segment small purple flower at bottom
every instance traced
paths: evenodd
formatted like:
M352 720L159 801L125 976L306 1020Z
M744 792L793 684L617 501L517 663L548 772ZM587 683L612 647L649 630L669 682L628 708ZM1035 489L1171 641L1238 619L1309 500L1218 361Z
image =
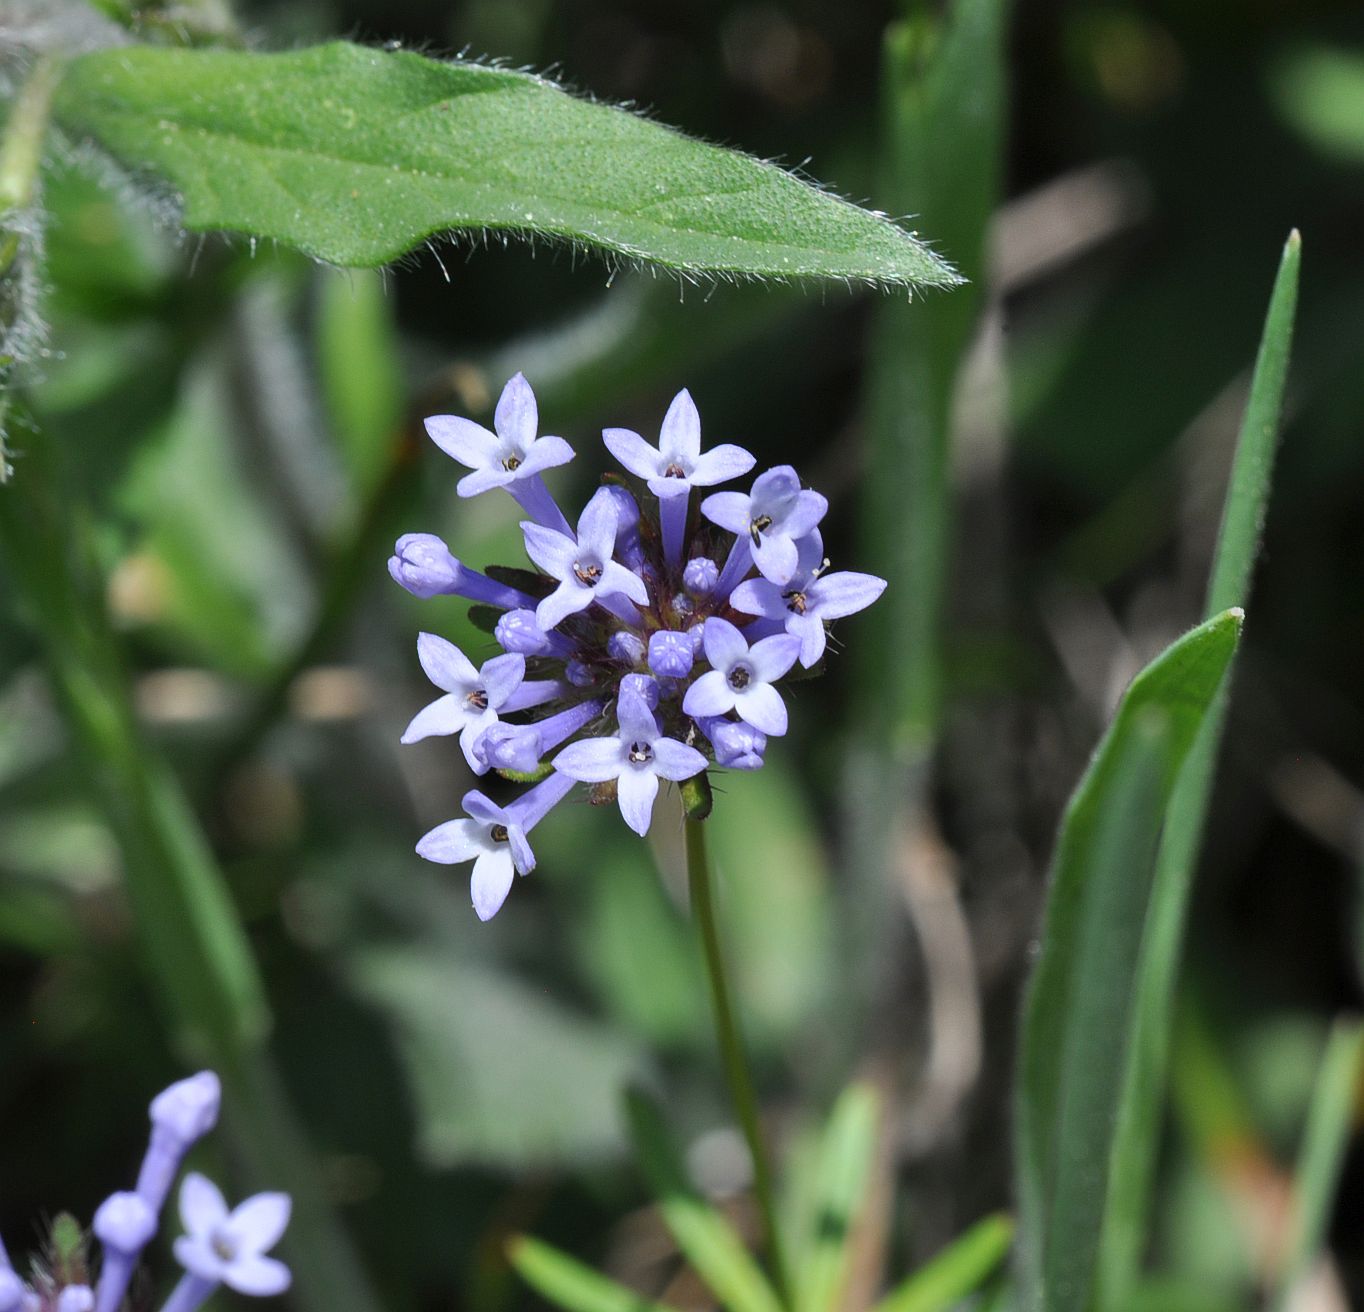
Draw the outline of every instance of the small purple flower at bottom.
M619 807L627 825L642 837L647 833L660 778L676 782L690 778L706 768L706 758L696 749L661 734L655 717L642 696L627 691L618 698L619 737L591 738L570 745L553 760L554 768L570 779L593 784L616 780Z
M820 573L824 561L821 535L816 531L799 543L797 571L784 586L762 577L741 582L731 595L730 604L737 610L782 623L786 631L801 640L800 664L809 669L823 656L827 639L824 622L848 616L869 607L885 591L886 581L874 575L849 571Z
M282 1262L264 1255L281 1239L290 1217L291 1201L286 1193L263 1193L252 1196L230 1211L219 1189L204 1176L191 1172L182 1183L179 1199L181 1218L187 1233L174 1241L174 1254L187 1273L166 1307L197 1306L193 1296L206 1286L205 1294L220 1285L251 1296L268 1296L283 1292L291 1283L290 1271Z
M477 670L459 648L436 635L422 632L418 639L419 658L426 675L446 694L421 710L410 722L400 741L407 745L430 736L460 734L460 744L470 768L477 774L484 774L489 766L478 758L475 749L480 735L498 720L498 712L524 682L525 658L519 654L506 654L492 658Z
M717 764L730 769L753 771L762 768L768 737L750 724L721 717L706 717L698 721L698 726L712 744Z
M712 667L688 689L683 702L683 712L696 718L723 716L733 709L746 722L768 735L778 736L787 732L788 718L784 702L772 684L790 669L800 652L800 640L786 633L760 639L751 648L741 632L727 621L714 617L707 620L702 634L706 657Z
M573 780L555 773L502 809L476 789L466 793L462 801L467 818L448 821L427 832L418 843L415 851L425 859L442 864L474 863L471 879L471 900L481 921L493 917L505 901L515 874L529 874L535 867L535 858L526 835L571 788Z

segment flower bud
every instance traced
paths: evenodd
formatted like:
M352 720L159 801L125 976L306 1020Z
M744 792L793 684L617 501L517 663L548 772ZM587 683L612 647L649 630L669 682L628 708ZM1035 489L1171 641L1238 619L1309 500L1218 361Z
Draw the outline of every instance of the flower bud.
M667 630L659 630L652 634L649 641L648 658L650 668L657 676L669 678L685 678L690 672L694 662L693 639L685 633Z
M768 736L746 723L717 717L700 719L697 724L713 745L717 765L739 770L756 770L761 769Z
M490 726L481 736L475 751L492 768L530 774L536 770L543 752L540 732L535 725L516 725L500 722Z
M140 1251L156 1232L157 1224L155 1215L144 1199L137 1193L125 1191L113 1194L102 1203L96 1212L92 1226L93 1232L105 1247L126 1254L134 1254Z
M93 1312L95 1300L93 1291L87 1285L70 1285L63 1289L56 1302L56 1312Z
M624 676L620 681L619 690L621 698L633 695L640 697L651 710L657 710L660 698L660 689L656 680L647 674L633 673Z
M450 552L444 541L435 535L423 533L408 533L399 538L388 564L390 574L399 585L416 597L426 599L439 595L452 595L459 591L463 580L464 568Z
M687 562L683 572L683 584L688 593L697 598L708 597L714 590L719 578L719 569L714 560L700 556Z
M612 658L632 666L640 664L645 659L646 649L643 640L636 634L623 630L612 634L607 643L607 651Z
M15 1272L7 1268L0 1268L0 1312L19 1312L24 1307L27 1290L24 1283Z

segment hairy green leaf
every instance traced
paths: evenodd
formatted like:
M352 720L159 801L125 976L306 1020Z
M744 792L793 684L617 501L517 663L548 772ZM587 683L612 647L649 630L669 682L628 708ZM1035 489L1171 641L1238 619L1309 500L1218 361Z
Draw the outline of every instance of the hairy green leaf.
M1068 805L1059 834L1038 963L1031 981L1024 1015L1017 1131L1021 1218L1023 1307L1055 1312L1085 1312L1091 1301L1115 1116L1122 1087L1122 1061L1135 1019L1132 993L1164 813L1179 770L1215 698L1237 643L1243 615L1230 609L1182 637L1140 673L1126 692L1110 728Z
M511 70L336 43L280 54L140 48L97 51L72 62L63 81L57 110L67 127L97 139L131 168L164 178L183 195L186 225L195 231L227 230L280 241L340 265L374 266L399 257L429 237L451 231L492 230L562 238L690 274L717 273L768 278L827 277L901 286L953 286L958 277L918 239L886 218L838 199L769 163L693 140L625 110L571 96L547 80Z

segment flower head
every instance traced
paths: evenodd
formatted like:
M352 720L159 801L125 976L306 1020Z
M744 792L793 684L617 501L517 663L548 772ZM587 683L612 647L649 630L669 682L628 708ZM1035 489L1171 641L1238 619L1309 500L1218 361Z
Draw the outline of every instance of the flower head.
M290 1286L290 1271L282 1262L264 1255L278 1242L288 1224L291 1208L290 1196L282 1193L263 1193L252 1196L230 1211L219 1189L204 1176L190 1172L182 1184L179 1200L180 1214L186 1233L173 1243L175 1258L197 1279L226 1286L242 1294L257 1296L279 1294Z
M828 504L786 465L759 474L749 491L707 495L696 515L691 492L749 472L754 458L737 445L701 451L700 416L686 389L672 399L655 448L630 429L606 428L603 440L632 478L615 477L596 491L572 526L538 478L499 465L509 433L535 432L534 397L519 374L502 394L496 436L445 415L427 423L437 441L489 477L461 480L460 491L505 485L529 513L521 525L527 555L542 574L537 581L495 571L491 580L460 565L437 538L407 534L395 553L394 577L412 593L458 592L504 612L490 626L502 652L477 669L456 649L423 634L421 654L427 673L448 694L414 719L403 741L433 733L460 733L468 764L478 773L493 770L516 782L539 781L503 807L479 790L465 793L464 815L436 826L416 846L420 856L445 864L472 862L471 899L480 919L499 910L516 879L535 868L528 833L578 782L591 786L594 801L616 801L627 825L644 835L663 785L693 780L713 765L742 770L762 768L769 737L786 733L789 718L778 684L798 658L811 665L825 648L825 622L869 605L884 584L868 575L825 575L819 526ZM515 712L542 706L528 722L509 719Z

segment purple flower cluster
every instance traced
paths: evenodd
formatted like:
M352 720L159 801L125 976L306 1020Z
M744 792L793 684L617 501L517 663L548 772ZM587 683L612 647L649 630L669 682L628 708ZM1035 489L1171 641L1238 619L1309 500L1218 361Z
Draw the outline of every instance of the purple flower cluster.
M90 1232L102 1247L97 1280L85 1251L53 1253L46 1262L34 1261L28 1281L17 1273L0 1241L0 1312L115 1312L124 1307L132 1277L145 1247L157 1233L160 1213L188 1150L217 1123L221 1089L216 1075L206 1071L171 1085L150 1106L151 1137L134 1190L115 1192L96 1209ZM190 1172L183 1181L178 1202L185 1231L172 1248L185 1273L163 1305L162 1312L195 1312L220 1285L248 1295L264 1296L282 1293L291 1283L287 1266L265 1255L284 1233L292 1207L287 1194L259 1193L230 1211L218 1189L206 1177Z
M454 594L468 599L503 651L478 667L448 640L423 632L417 644L422 668L443 695L415 715L401 741L457 734L469 768L535 783L504 809L476 789L463 797L464 816L430 830L416 846L421 856L447 865L473 861L472 900L484 921L502 906L516 873L527 874L536 864L527 834L578 782L591 785L595 802L615 801L632 830L645 835L661 781L685 782L714 765L744 770L761 768L769 737L786 733L789 716L778 685L797 663L808 670L824 656L827 622L864 609L882 593L885 581L864 573L829 572L819 528L828 504L786 465L759 474L749 492L712 492L693 510L692 492L741 477L756 464L750 452L729 443L702 452L699 414L687 390L677 393L662 423L657 448L629 429L604 429L605 445L633 479L610 476L570 525L540 475L573 459L573 449L560 437L540 436L537 404L530 385L519 373L506 384L494 413L494 432L459 416L432 416L425 427L440 448L469 470L457 486L463 498L504 487L522 507L525 550L538 572L491 567L483 574L455 559L441 538L416 532L400 538L388 566L393 579L417 598Z

